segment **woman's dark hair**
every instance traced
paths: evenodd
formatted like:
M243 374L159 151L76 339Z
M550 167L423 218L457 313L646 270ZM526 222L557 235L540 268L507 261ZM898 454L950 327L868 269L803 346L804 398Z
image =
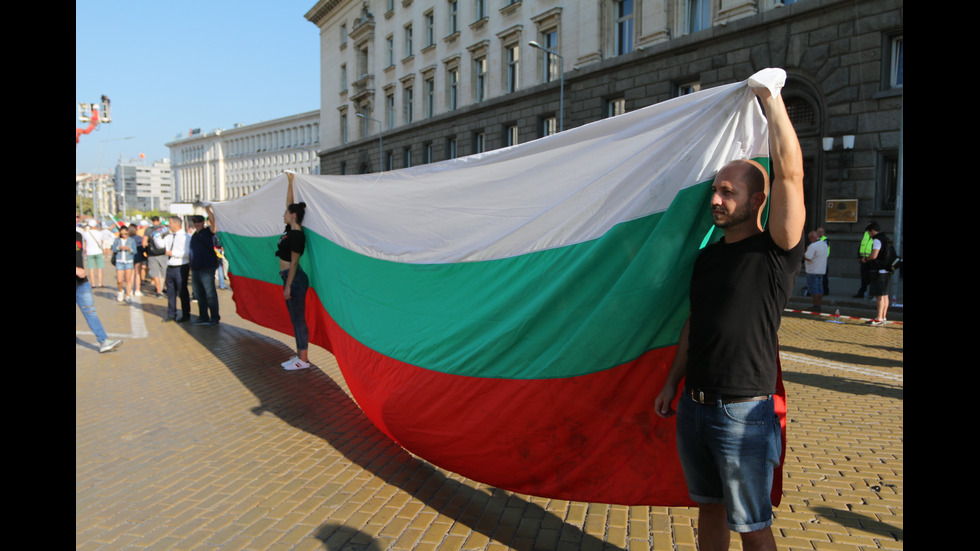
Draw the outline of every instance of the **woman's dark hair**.
M287 208L288 212L296 215L296 219L297 223L302 224L305 214L306 204L307 203L303 202L289 204Z

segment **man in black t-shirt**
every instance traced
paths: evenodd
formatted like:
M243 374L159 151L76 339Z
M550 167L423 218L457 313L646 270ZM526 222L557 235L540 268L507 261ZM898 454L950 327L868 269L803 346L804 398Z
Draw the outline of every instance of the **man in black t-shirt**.
M737 160L720 169L712 185L711 212L715 225L724 230L724 238L700 252L692 275L690 297L691 312L679 338L676 357L662 391L655 401L655 412L664 418L675 414L671 406L682 380L686 383L677 405L677 443L690 496L699 506L698 536L701 549L728 549L731 529L740 533L744 550L775 549L770 496L773 472L781 457L781 433L773 402L777 377L777 334L781 315L798 273L803 253L804 216L802 152L779 91L752 86L768 118L772 179L771 194L767 171L755 161ZM762 210L769 198L768 228L762 226Z

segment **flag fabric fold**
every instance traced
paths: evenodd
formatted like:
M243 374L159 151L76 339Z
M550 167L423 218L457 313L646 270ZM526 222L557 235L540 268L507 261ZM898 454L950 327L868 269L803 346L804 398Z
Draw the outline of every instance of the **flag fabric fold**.
M751 90L744 81L696 93L527 143L458 159L383 173L351 176L294 175L294 200L306 202L307 250L299 262L312 281L307 310L312 342L332 351L354 398L370 420L402 447L434 464L480 482L521 493L579 501L650 505L690 505L674 443L674 421L658 418L651 408L667 374L686 315L691 266L712 225L708 207L711 179L726 162L744 157L768 162L767 124ZM240 316L292 335L273 250L283 227L287 178L282 174L246 197L213 205Z

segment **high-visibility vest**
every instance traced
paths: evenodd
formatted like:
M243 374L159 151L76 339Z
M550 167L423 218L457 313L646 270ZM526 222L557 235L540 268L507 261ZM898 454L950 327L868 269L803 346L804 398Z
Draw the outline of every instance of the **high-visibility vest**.
M868 232L865 232L860 245L859 250L859 258L866 258L871 255L873 243L873 239Z

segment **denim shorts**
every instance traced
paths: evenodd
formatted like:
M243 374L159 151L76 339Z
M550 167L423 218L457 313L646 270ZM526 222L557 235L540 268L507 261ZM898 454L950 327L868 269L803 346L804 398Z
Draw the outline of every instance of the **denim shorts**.
M117 260L115 266L116 270L130 270L134 269L134 264L133 260Z
M771 491L774 470L779 464L782 443L779 420L775 413L773 399L725 404L698 404L685 393L678 401L677 414L677 445L690 497L696 503L722 503L726 506L729 528L736 532L751 532L765 528L772 523Z
M806 279L807 285L810 295L824 295L823 282L823 274L812 274L806 273Z

